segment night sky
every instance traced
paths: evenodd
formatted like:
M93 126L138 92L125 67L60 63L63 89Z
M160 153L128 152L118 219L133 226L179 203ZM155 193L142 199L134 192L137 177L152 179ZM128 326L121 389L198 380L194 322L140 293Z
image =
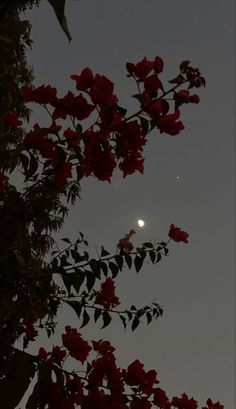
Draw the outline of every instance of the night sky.
M59 237L77 238L77 231L83 231L94 253L102 244L112 252L120 238L132 228L137 231L133 241L137 245L150 239L167 240L169 225L173 223L190 233L189 244L170 243L170 256L154 266L146 264L139 274L125 268L117 281L117 293L125 307L135 304L140 307L155 300L164 306L164 316L148 327L144 324L133 333L129 330L125 332L118 317L105 331L91 323L82 331L86 339L109 339L117 349L118 364L123 368L136 359L140 359L147 369L156 369L162 387L171 397L185 392L203 405L208 397L222 402L226 409L235 408L235 281L234 270L235 234L235 167L234 163L235 111L235 46L234 23L235 13L233 1L209 0L195 2L186 0L173 1L143 0L91 0L67 1L66 15L73 40L70 44L59 26L52 9L47 2L42 2L39 8L27 13L33 25L33 48L28 58L36 73L35 85L48 84L57 87L62 96L70 89L75 92L74 82L70 78L70 74L79 74L87 65L96 73L104 74L115 83L115 90L121 105L128 108L130 113L136 112L137 104L131 96L137 91L134 82L126 76L126 61L136 62L145 57L152 60L157 54L165 60L165 70L162 76L163 81L173 78L178 72L179 63L186 59L201 70L207 81L206 89L194 90L202 98L199 105L183 105L182 118L186 129L177 136L161 134L156 129L149 135L144 154L145 160L145 175L136 174L123 179L121 172L116 173L111 184L90 177L82 180L81 200L74 206ZM65 308L60 311L59 335L66 324L77 327L78 321L72 310ZM49 123L46 115L38 111L34 121ZM142 229L136 225L139 217L147 223ZM34 353L42 343L42 339L31 346ZM61 343L55 336L54 344Z

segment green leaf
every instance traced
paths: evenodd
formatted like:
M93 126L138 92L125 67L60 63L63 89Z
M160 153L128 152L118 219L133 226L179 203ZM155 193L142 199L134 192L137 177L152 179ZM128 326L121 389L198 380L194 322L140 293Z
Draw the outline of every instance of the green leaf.
M127 266L128 264L129 269L131 269L132 265L132 258L129 254L125 253L124 255Z
M108 272L108 268L106 263L101 261L99 263L100 267L102 270L105 276L107 277Z
M62 238L61 240L66 243L71 244L71 242L69 238Z
M96 308L94 312L94 321L97 322L98 318L101 316L102 312L102 310L98 308Z
M136 255L134 261L135 268L137 273L139 272L142 267L143 263L143 259L140 257Z
M85 273L83 271L79 270L73 273L68 273L62 274L62 278L69 295L71 292L71 288L73 285L73 287L77 293L79 293L81 285L82 285L85 277Z
M114 257L117 264L121 272L123 265L123 261L124 263L123 257L120 255L115 255L115 257Z
M109 262L109 269L110 269L112 273L112 277L115 278L117 275L119 270L117 265L115 263L111 262Z
M156 257L156 253L152 250L150 250L149 253L150 258L153 264L155 261Z
M160 261L162 257L160 253L157 253L157 255L155 263L159 262Z
M30 155L30 161L29 168L27 169L25 180L27 180L34 175L38 168L38 161L36 157L31 153L29 151Z
M91 271L87 270L85 271L86 275L86 285L89 292L93 287L95 283L95 276Z
M51 5L53 8L59 22L69 41L73 40L68 29L67 22L64 12L65 6L65 0L48 0Z
M184 78L185 77L181 74L177 75L174 79L168 81L169 83L174 84L181 84L183 82Z
M124 316L120 315L119 316L120 318L124 327L124 329L126 329L127 323L126 322L126 318Z
M153 248L153 244L150 242L147 242L143 243L143 247L144 246L148 248Z
M103 326L100 328L102 329L108 326L111 321L111 317L109 313L107 311L103 311L102 315L103 321Z
M101 257L104 257L110 254L109 252L105 250L103 246L101 248Z
M5 360L4 369L2 366L0 369L1 377L4 375L0 382L0 408L9 409L14 409L18 405L28 388L31 381L35 374L36 366L32 359L32 358L20 351L17 351ZM14 393L12 392L14 387Z
M152 316L150 312L147 312L146 315L147 320L147 324L149 324L152 320Z
M67 304L72 307L77 315L77 316L79 319L82 311L83 306L80 302L76 301L66 301Z
M140 323L140 321L138 317L135 317L133 320L131 327L132 331L133 331L137 328Z
M83 314L83 318L82 323L80 327L81 328L82 328L87 325L90 319L90 317L86 310L84 310Z

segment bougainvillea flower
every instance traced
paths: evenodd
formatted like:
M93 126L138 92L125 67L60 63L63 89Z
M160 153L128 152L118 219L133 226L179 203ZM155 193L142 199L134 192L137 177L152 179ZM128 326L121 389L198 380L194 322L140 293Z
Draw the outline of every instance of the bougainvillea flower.
M104 306L105 309L109 310L114 307L119 305L120 304L120 300L119 299L115 294L115 284L114 280L110 277L106 279L106 281L101 284L101 289L97 293L95 302Z
M156 388L154 391L154 397L153 401L155 405L159 407L161 409L169 409L171 408L171 404L165 392L165 391L160 388Z
M115 349L111 344L109 341L99 340L97 341L92 341L94 351L97 351L99 354L104 355L110 354L114 352L115 350Z
M152 406L151 402L150 402L144 398L134 398L129 407L131 409L151 409L152 407Z
M89 104L85 98L80 94L76 97L71 91L67 91L69 92L62 98L61 99L57 98L54 103L53 105L55 108L54 112L53 112L52 116L54 120L58 118L66 119L66 116L69 115L79 120L83 120L87 118L91 113L94 110L95 106L91 104Z
M5 185L8 179L9 179L4 173L0 171L0 192L4 192L5 190Z
M112 105L117 104L118 100L117 96L113 94L114 87L114 83L107 78L103 75L96 74L93 85L92 86L90 92L90 96L94 104L103 105Z
M46 361L49 355L49 353L42 347L40 347L38 353L38 358L43 361Z
M214 403L213 402L210 398L208 398L206 404L207 402L207 406L205 408L205 406L201 409L224 409L224 405L220 404L220 402L218 401Z
M158 56L156 56L154 60L153 68L156 73L161 73L163 70L164 66L164 62L162 58Z
M189 235L187 232L183 231L180 228L176 227L173 223L172 225L171 223L169 233L168 235L173 241L177 242L181 242L188 243L187 237L188 239Z
M153 61L149 61L146 57L144 59L139 62L135 64L133 73L137 78L139 81L143 82L146 78L150 72L153 68ZM127 68L128 70L128 67L131 68L131 65L128 65Z
M93 84L94 80L93 74L90 68L87 67L83 69L80 75L71 75L70 78L76 81L76 88L81 91L84 91L90 89Z
M83 363L87 358L89 353L92 348L91 347L87 342L82 339L81 334L77 332L77 330L70 327L71 326L67 326L65 327L66 333L62 334L62 338L63 344L68 350L70 354L70 356Z
M158 89L163 89L162 83L161 82L156 74L152 74L145 79L144 84L144 88L152 98L156 98Z
M4 124L9 127L16 128L21 125L22 125L23 122L22 121L18 119L17 114L16 112L9 112L4 118Z
M130 174L132 174L136 171L139 171L142 175L144 171L144 160L143 158L139 158L132 156L126 158L119 164L119 168L123 171L123 177L125 177Z
M178 397L173 397L171 404L175 407L179 409L197 409L198 406L197 401L192 398L189 398L184 392L180 398Z
M81 404L83 397L84 393L83 392L83 384L80 379L76 378L72 379L67 380L66 385L66 390L72 403L77 405ZM73 408L75 407L73 406L68 406L68 409Z
M143 146L147 143L144 134L143 134L139 123L135 120L127 123L123 121L118 127L117 125L117 130L120 134L117 134L117 152L118 156L125 158L131 156L135 157L136 156L140 157L140 154L143 150Z
M112 151L111 145L103 148L100 144L99 140L95 138L91 137L85 147L84 152L84 160L82 165L85 176L88 176L93 173L99 180L106 181L110 181L114 170L116 166L116 160L115 155Z
M57 94L57 89L52 87L49 85L45 86L45 85L40 86L36 88L32 88L26 85L22 87L23 96L26 103L27 102L36 102L40 104L53 104Z
M69 146L78 145L80 144L81 140L81 133L78 132L73 130L70 127L66 129L63 134L67 140Z
M133 386L137 386L140 390L141 391L149 396L153 393L153 385L159 383L157 379L157 374L155 370L153 370L145 371L143 368L143 364L138 360L136 360L128 366L127 370L123 370L122 373L125 381L128 385Z
M180 131L184 129L184 126L182 122L176 120L179 118L180 114L179 110L178 109L175 113L171 114L167 114L159 117L157 124L157 126L160 131L160 133L163 133L164 132L170 135L175 135L179 134Z

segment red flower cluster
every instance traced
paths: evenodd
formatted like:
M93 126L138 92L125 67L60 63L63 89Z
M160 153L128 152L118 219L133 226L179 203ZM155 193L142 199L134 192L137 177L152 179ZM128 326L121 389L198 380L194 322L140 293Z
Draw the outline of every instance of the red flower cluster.
M108 278L107 278L105 282L101 284L101 289L98 293L97 291L95 302L98 304L102 304L105 309L109 310L114 307L120 304L119 298L115 295L115 285L114 280L110 277Z
M193 398L189 398L187 394L184 393L180 398L176 397L173 397L171 403L175 408L180 409L197 409L198 405L197 404L197 400L196 402Z
M62 334L62 338L63 344L68 350L71 356L72 357L79 361L83 363L87 358L89 353L92 348L89 346L88 342L84 341L81 336L77 331L76 329L73 329L69 326L65 326L66 334Z
M131 364L129 365L127 370L123 370L122 374L125 381L127 385L134 386L136 387L138 392L141 392L149 396L153 393L153 386L158 383L160 382L156 379L157 374L155 370L151 370L146 372L143 368L144 365L138 360L136 360Z
M35 102L44 106L49 104L53 108L51 115L53 122L49 128L42 128L36 127L26 135L24 142L26 150L32 150L46 159L51 159L51 168L54 179L58 187L62 188L67 180L72 177L72 167L77 167L79 177L93 175L100 180L110 181L116 166L122 171L124 177L138 171L143 174L144 168L143 148L146 142L146 135L155 126L163 133L177 135L184 127L180 119L179 106L186 102L198 103L200 98L196 95L190 95L189 91L183 89L177 93L175 89L187 81L191 87L204 85L204 81L198 70L191 67L189 61L181 62L178 79L169 82L178 84L166 92L159 77L164 67L163 60L158 56L151 61L145 58L137 63L127 63L128 76L132 76L137 82L139 89L139 94L134 97L138 99L141 108L136 114L126 117L126 110L118 105L118 99L114 92L114 83L103 75L95 74L87 67L78 75L71 75L80 93L76 95L70 91L62 98L57 97L57 90L49 85L35 88L23 87L22 91L26 102ZM64 139L59 134L61 127L55 121L59 119L66 119L69 115L74 129L68 128L63 133ZM96 110L99 116L90 127L83 131L80 122L86 119ZM170 113L170 108L166 98L167 94L173 94L174 112ZM12 116L10 123L18 127L18 119Z
M209 398L206 403L207 404L206 408L205 406L201 409L224 409L224 405L220 404L220 402L218 401L214 403L213 402L210 398Z
M43 386L40 390L40 403L45 405L48 404L49 409L75 409L76 405L80 405L81 409L152 409L154 405L161 409L198 409L197 401L193 398L189 398L187 394L183 394L179 397L174 397L170 401L163 389L156 387L159 383L155 370L145 371L144 366L139 360L136 360L128 366L126 370L117 367L114 354L115 348L111 345L109 341L100 340L92 342L93 351L97 353L97 357L87 366L86 374L83 374L83 382L79 375L66 373L65 380L63 384L58 376L57 382L53 382L52 379L43 380ZM82 340L76 329L70 327L66 327L66 333L62 337L66 338L63 342L69 350L69 353L73 358L75 350L79 351L87 357L91 349L87 342ZM46 352L43 348L40 348L38 357L44 361L49 360L51 365L55 362L60 365L66 353L59 347L55 347L51 353ZM225 409L219 402L213 403L211 399L207 399L207 406L201 409ZM57 356L59 363L54 360ZM85 360L80 358L78 360L82 362ZM63 372L63 368L59 369Z
M45 86L45 85L40 86L37 88L32 88L26 85L22 87L23 96L26 103L27 102L35 102L37 103L46 105L47 104L52 104L55 100L57 94L57 90L49 85Z
M179 228L177 227L173 224L171 224L168 236L173 240L176 242L181 242L188 243L188 239L189 235L187 232L183 231Z
M136 233L133 229L121 239L119 241L117 245L118 248L123 250L124 251L128 253L132 251L134 247L132 243L130 241L130 237L134 234Z
M38 358L43 361L52 361L58 364L59 365L61 365L62 362L66 356L66 351L61 349L59 346L55 346L57 347L54 347L51 353L46 351L43 347L40 347L38 354Z

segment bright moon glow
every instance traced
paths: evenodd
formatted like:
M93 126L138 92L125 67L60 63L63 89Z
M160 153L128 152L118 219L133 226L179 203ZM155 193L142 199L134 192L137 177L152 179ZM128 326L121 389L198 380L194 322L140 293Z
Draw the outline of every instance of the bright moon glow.
M139 219L137 222L139 226L140 227L144 227L145 223L143 220Z

